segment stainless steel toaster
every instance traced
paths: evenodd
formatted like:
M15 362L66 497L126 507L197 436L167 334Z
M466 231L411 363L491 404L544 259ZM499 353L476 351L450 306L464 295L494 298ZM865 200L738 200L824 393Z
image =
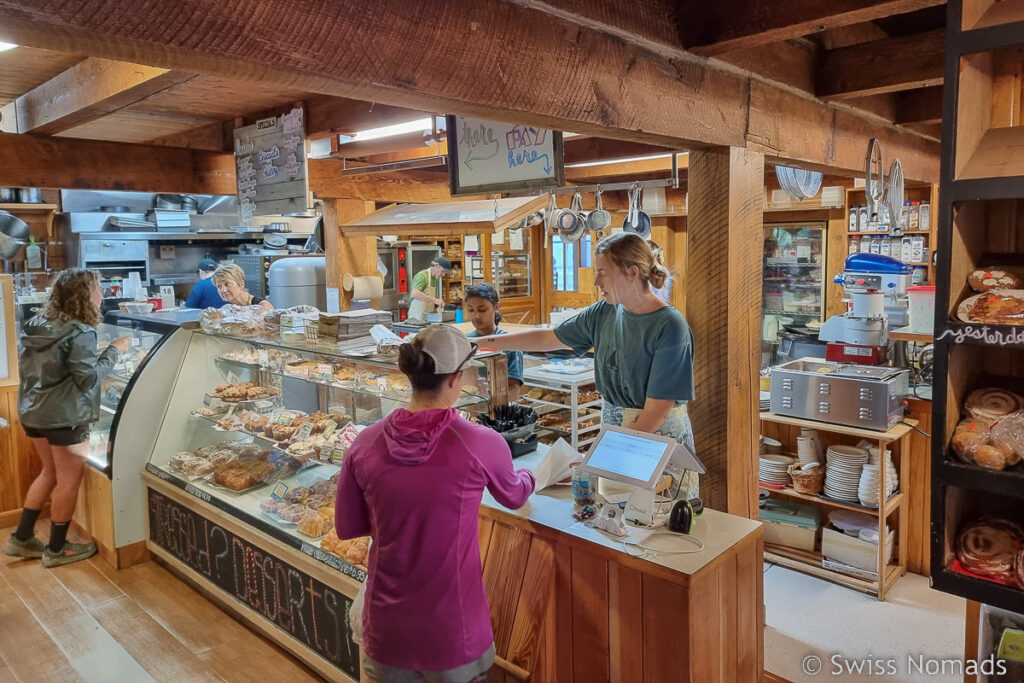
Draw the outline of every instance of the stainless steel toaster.
M770 408L775 414L881 431L886 431L902 420L904 413L904 401L909 391L909 371L897 368L832 363L812 358L804 358L776 366L771 373Z

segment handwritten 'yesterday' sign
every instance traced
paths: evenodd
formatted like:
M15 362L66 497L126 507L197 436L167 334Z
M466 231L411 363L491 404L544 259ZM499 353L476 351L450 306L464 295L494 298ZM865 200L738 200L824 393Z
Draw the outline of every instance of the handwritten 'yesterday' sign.
M234 146L240 219L247 224L255 215L272 215L303 211L308 208L308 187L303 114L302 108L296 108L284 115L260 120L256 124L234 129Z
M562 133L526 125L500 123L449 115L447 119L447 133L451 195L462 195L501 192L564 186L564 169Z

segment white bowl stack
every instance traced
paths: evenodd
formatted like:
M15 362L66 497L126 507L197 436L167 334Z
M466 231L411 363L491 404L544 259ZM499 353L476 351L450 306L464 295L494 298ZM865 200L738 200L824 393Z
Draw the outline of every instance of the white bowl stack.
M774 454L776 455L781 453L782 446L781 442L775 439L761 435L759 438L759 455Z
M797 460L790 456L774 454L765 454L760 456L759 461L759 479L762 483L778 486L789 486L792 482L787 468Z
M886 469L886 500L897 490L899 484L897 471L891 459L892 452L888 450L885 451ZM867 449L869 453L869 464L877 467L879 464L878 447L872 447Z
M849 446L835 445L829 448L827 454L827 467L824 485L824 494L828 497L847 502L859 502L859 491L863 468L870 456L866 450Z
M866 507L875 508L879 507L879 468L877 464L864 464L858 488L858 496L860 503Z
M796 441L797 447L797 457L801 465L816 462L821 462L821 447L818 439L816 433L808 434L805 433L797 437Z

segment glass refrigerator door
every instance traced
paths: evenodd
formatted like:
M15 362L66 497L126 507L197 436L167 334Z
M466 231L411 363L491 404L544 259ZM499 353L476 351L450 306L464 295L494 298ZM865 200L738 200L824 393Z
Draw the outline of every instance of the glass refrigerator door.
M823 321L825 288L824 269L826 262L825 223L781 224L765 226L764 243L762 319L762 368L772 364L779 341L779 333L788 326L803 327L811 323L817 324Z

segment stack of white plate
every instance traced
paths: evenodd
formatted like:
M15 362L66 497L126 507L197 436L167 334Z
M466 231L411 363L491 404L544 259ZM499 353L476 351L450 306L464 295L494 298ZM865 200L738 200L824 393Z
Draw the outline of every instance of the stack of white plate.
M850 502L859 502L859 489L863 466L867 462L869 455L867 451L853 447L841 445L834 445L829 448L827 454L827 467L824 485L824 492L827 497Z
M759 410L762 412L770 412L770 391L759 391Z
M795 463L796 459L789 456L774 454L766 454L759 457L759 480L766 484L781 486L787 486L791 484L791 478L788 472L789 465Z
M867 507L876 508L879 506L879 466L876 464L866 464L863 467L858 489L858 497L861 504Z

